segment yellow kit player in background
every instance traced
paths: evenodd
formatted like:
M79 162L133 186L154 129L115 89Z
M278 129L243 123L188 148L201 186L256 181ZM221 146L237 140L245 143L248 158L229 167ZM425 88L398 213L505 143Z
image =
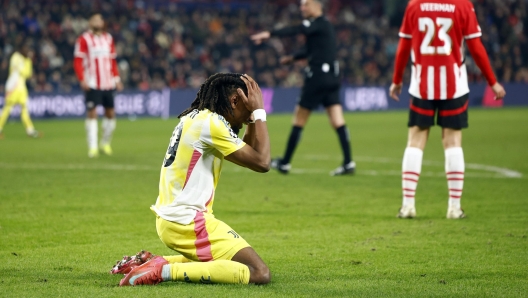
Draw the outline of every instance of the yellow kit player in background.
M161 169L158 198L155 205L151 207L156 216L156 227L159 238L168 247L181 254L174 256L155 256L145 250L132 257L126 257L115 265L111 272L127 274L120 282L120 286L143 285L151 285L166 281L179 281L199 283L265 284L270 282L270 270L252 247L228 225L213 215L213 203L215 199L215 190L219 180L224 159L257 172L267 172L270 168L270 145L266 122L266 113L263 108L262 93L256 82L250 76L230 73L218 73L207 79L202 85L193 104L180 115L180 122L174 130ZM246 123L247 127L243 139L238 138L238 132Z
M40 136L38 132L35 130L28 111L28 90L26 84L26 80L32 76L32 64L31 57L33 54L27 45L23 45L19 50L13 53L10 59L9 74L6 84L5 102L2 113L0 117L0 139L4 137L2 131L12 109L17 104L21 106L21 120L26 130L28 136L36 138Z

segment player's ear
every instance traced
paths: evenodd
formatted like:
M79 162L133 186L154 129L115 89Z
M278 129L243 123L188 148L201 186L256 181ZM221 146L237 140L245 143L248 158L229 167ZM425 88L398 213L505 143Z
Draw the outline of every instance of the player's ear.
M238 95L235 92L234 94L230 96L229 100L232 108L235 109L240 100Z

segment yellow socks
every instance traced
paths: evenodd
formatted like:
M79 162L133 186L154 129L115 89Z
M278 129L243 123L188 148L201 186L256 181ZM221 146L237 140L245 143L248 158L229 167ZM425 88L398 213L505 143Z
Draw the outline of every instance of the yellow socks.
M163 266L162 273L162 277L164 281L181 281L195 283L214 283L237 284L249 284L250 273L249 269L246 265L234 261L218 260L219 261L204 262L174 263Z

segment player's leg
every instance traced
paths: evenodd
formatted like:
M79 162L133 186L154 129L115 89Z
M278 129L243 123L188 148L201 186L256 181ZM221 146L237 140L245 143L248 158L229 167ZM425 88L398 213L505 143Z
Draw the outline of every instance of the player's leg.
M326 107L326 111L330 121L331 126L334 128L338 136L339 142L342 150L343 156L343 161L342 165L330 173L330 175L335 176L349 174L354 174L356 165L352 158L351 153L350 134L345 121L343 113L342 105L340 103L336 103ZM336 92L336 96L338 99L338 92Z
M260 284L268 284L271 280L271 275L270 271L268 267L252 247L246 247L239 251L231 260L237 262L244 264L250 269L250 274L249 283Z
M99 90L95 90L91 89L85 93L85 100L87 112L86 113L85 127L87 135L88 151L88 156L91 158L97 157L99 154L97 144L98 136L97 114L96 109L97 105L101 103L101 94Z
M308 120L311 113L311 109L304 107L299 104L295 107L293 119L293 125L290 133L285 151L283 157L272 160L272 167L276 169L280 172L285 174L288 173L291 167L290 163L296 148L300 140L302 133L302 131Z
M116 127L116 121L114 105L114 98L113 91L103 91L103 99L102 103L105 110L104 116L102 120L102 128L103 132L100 144L100 148L105 154L110 155L112 154L111 141L113 133Z
M164 268L170 268L170 280L177 281L208 283L240 283L244 284L251 283L264 284L269 282L270 278L269 269L258 255L241 236L228 225L217 219L211 214L198 212L191 226L194 235L191 239L181 236L185 229L190 228L164 221L158 222L158 231L162 234L159 238L171 248L176 250L184 256L197 262L184 263L176 262ZM185 243L190 240L194 244L190 251ZM167 231L178 232L178 236L170 232L167 237ZM168 276L163 277L167 280Z
M438 123L442 128L442 140L445 153L445 170L447 179L449 194L449 198L447 218L452 219L457 219L466 217L461 207L461 200L464 182L465 164L462 146L462 129L468 127L468 117L467 113L468 101L468 96L464 97L443 102L439 112Z
M5 101L1 116L0 117L0 137L3 137L3 129L9 117L11 111L15 103L13 99L13 95L17 96L15 95L17 94L10 93L5 97Z
M165 259L155 258L141 266L134 269L121 281L120 285L155 284L164 281L179 281L199 283L219 283L242 284L254 283L263 284L270 282L269 269L246 241L226 224L207 213L198 213L194 221L188 225L183 225L165 220L158 217L157 222L157 230L161 240L170 248L180 252L187 259L191 259L196 262L181 263L177 262L170 263Z
M40 133L36 131L32 122L30 116L28 109L28 95L27 91L22 93L20 99L19 98L19 103L21 107L21 120L25 128L26 132L26 134L30 137L36 138L40 137Z
M415 195L422 167L423 151L428 139L430 128L434 123L435 108L433 102L414 98L411 101L411 107L409 115L408 143L404 153L402 164L402 206L397 216L401 218L413 218L416 216L415 201Z

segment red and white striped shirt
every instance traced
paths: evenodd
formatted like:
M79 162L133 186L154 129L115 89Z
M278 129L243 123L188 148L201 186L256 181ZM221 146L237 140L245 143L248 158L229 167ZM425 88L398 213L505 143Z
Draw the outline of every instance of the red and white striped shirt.
M87 31L80 36L76 42L74 56L74 68L79 81L85 81L91 89L100 90L112 90L116 88L116 83L120 81L117 65L115 47L112 36L107 32L97 35L90 31Z
M413 97L429 100L447 100L461 97L469 93L468 81L466 67L464 63L464 41L480 37L482 35L472 3L466 0L411 0L407 7L399 36L403 39L411 39L412 45L411 59L413 63L411 81L409 92ZM395 81L401 80L400 76L396 76ZM399 68L404 67L406 65L398 65ZM403 73L403 69L395 71Z

